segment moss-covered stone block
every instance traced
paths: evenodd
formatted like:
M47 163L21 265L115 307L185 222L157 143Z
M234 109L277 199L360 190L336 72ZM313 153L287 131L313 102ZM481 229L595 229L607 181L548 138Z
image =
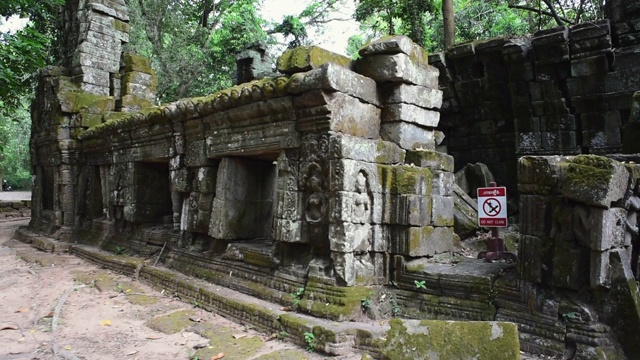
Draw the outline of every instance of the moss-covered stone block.
M408 163L412 163L421 167L426 167L433 170L439 170L453 172L454 168L454 159L451 155L433 150L422 149L424 150L415 150L407 152L406 161Z
M357 286L343 287L323 285L314 282L310 280L307 285L301 306L313 315L318 317L331 319L337 321L343 321L355 319L362 313L361 308L361 300L371 297L373 291L369 288L362 286Z
M282 73L287 74L292 74L300 72L308 71L314 68L317 68L326 63L333 63L344 67L349 68L352 60L342 55L334 53L316 46L306 46L304 47L298 47L284 52L277 60L277 70Z
M129 33L130 29L130 25L127 23L118 19L114 18L113 17L113 22L112 24L114 29L121 32L125 33Z
M394 179L391 187L392 193L399 194L430 194L432 186L432 173L429 169L404 165L393 167L394 173Z
M60 79L59 86L58 95L57 95L62 111L68 113L78 113L83 112L87 113L100 114L104 112L115 110L115 101L113 97L107 96L97 95L85 92L76 85L65 79Z
M99 114L84 113L81 117L81 125L84 127L91 127L99 124L102 123L103 116Z
M130 53L125 53L121 56L124 63L124 72L136 71L148 74L155 74L155 71L151 67L148 59L142 56L136 54Z
M558 192L558 182L560 175L560 168L559 164L567 159L566 157L556 156L523 156L518 161L518 190L523 193L529 194L546 195L553 194Z
M456 360L492 360L496 359L513 360L520 359L520 350L517 326L513 323L501 322L466 322L430 320L403 320L395 319L390 321L391 328L387 334L387 340L381 352L383 359L390 359L399 360L403 359Z
M601 156L593 155L579 155L561 164L562 170L562 195L567 198L589 205L605 208L609 208L612 202L620 200L626 193L629 182L629 174L623 165L616 161Z

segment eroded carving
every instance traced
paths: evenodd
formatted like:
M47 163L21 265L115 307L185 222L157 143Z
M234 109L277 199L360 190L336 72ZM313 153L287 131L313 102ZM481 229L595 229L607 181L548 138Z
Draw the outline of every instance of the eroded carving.
M305 203L305 218L308 222L315 223L321 222L325 218L328 201L325 191L324 176L323 178L321 168L317 163L313 163L309 166L305 182L304 181L307 194L308 194Z

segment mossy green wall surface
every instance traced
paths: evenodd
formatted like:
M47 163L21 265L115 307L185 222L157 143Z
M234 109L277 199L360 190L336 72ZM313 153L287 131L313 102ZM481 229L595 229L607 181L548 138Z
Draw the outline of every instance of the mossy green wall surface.
M465 322L430 320L402 320L397 319L389 321L391 328L387 335L387 340L382 351L383 359L401 360L406 359L416 360L420 359L427 360L505 360L520 359L519 341L517 328L514 323L500 322Z

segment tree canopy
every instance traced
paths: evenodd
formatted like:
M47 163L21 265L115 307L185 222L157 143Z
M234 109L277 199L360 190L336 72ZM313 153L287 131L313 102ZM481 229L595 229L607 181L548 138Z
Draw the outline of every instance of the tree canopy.
M56 25L58 6L63 4L65 0L14 0L0 2L0 17L5 18L14 15L30 19L27 26L14 33L0 33L0 85L0 112L5 114L19 107L23 98L31 94L35 83L35 76L38 70L48 64L54 63L56 59L54 47L57 32Z

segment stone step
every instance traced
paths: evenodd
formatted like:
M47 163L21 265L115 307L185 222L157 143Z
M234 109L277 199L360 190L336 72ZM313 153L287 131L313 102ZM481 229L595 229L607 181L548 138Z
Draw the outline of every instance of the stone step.
M514 323L487 321L472 321L412 320L394 319L390 321L359 321L337 322L292 311L278 304L253 297L226 287L209 283L160 266L153 266L151 260L132 256L115 255L89 246L64 243L34 233L22 227L16 233L15 238L39 249L49 251L60 251L64 249L88 261L146 282L187 302L191 303L240 323L248 324L265 333L288 333L287 339L301 346L309 346L304 334L313 333L315 343L315 349L328 355L339 356L359 351L377 358L410 359L418 357L436 356L441 359L519 359L519 343L517 327ZM464 337L464 341L448 342L455 335Z

